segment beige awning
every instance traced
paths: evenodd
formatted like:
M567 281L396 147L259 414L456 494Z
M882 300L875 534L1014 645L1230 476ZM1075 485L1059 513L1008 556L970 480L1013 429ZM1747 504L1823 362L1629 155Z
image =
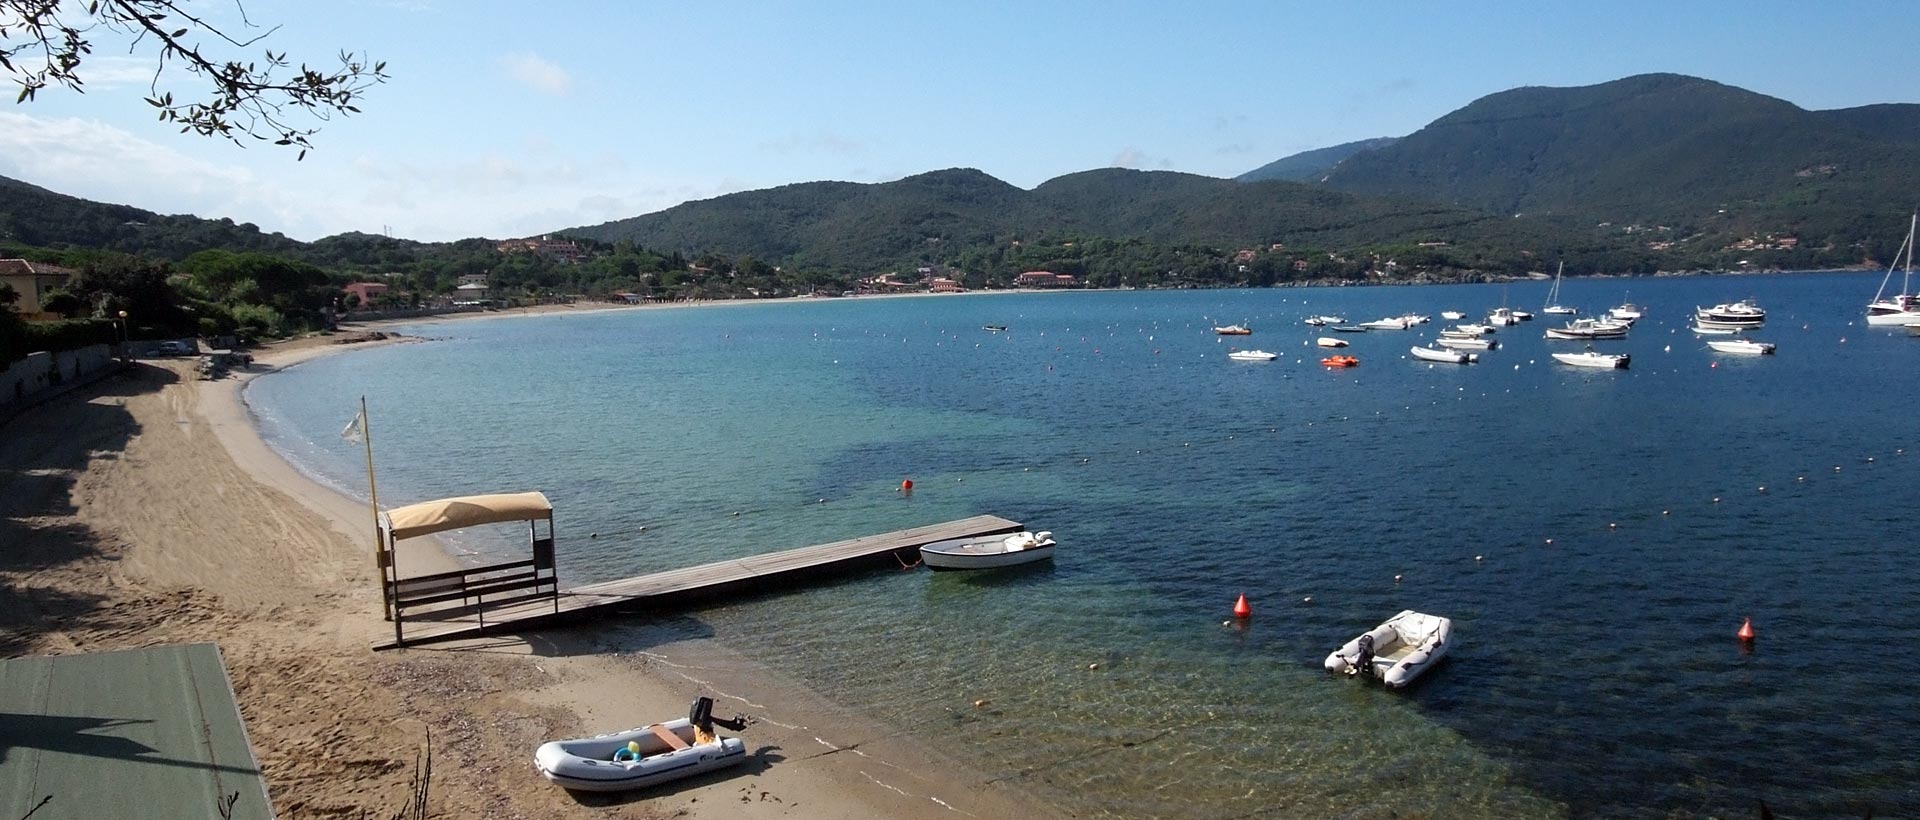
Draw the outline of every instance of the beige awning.
M483 495L434 500L393 509L384 515L393 540L402 540L477 525L527 520L552 520L552 506L543 493L535 492Z

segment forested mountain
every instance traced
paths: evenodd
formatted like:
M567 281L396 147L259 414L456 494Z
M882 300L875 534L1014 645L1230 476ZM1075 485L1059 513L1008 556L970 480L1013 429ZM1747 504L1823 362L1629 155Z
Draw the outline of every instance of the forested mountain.
M1391 146L1401 138L1395 137L1379 137L1296 153L1235 177L1236 181L1251 182L1275 179L1302 182L1317 182L1340 162L1360 152Z
M107 249L176 259L206 248L221 248L287 252L303 244L276 233L262 233L255 225L224 219L212 220L191 216L167 216L130 206L101 203L57 193L28 183L0 176L0 240L35 246L68 246Z
M1712 228L1723 215L1729 230L1778 230L1857 237L1911 208L1920 188L1920 105L1881 105L1833 111L1808 111L1785 101L1703 79L1671 74L1648 74L1581 88L1519 88L1487 96L1439 119L1393 145L1353 155L1326 174L1325 186L1352 193L1421 199L1508 214L1566 214L1618 222L1671 222Z

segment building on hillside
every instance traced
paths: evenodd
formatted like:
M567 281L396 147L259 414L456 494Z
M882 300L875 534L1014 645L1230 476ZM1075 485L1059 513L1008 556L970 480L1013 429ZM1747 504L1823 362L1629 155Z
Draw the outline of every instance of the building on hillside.
M1019 274L1016 278L1015 284L1020 287L1051 288L1073 287L1078 282L1075 276L1064 274L1059 274L1048 271L1030 271Z
M468 285L472 284L487 285L489 280L487 274L465 274L458 278L457 285Z
M465 283L459 285L455 288L453 297L455 305L467 305L478 304L493 298L489 286L484 283Z
M344 292L357 297L357 304L364 309L370 306L380 297L388 293L390 289L389 284L373 282L353 282L343 287Z
M945 277L934 277L928 282L932 293L958 293L966 290L960 283L953 279Z
M496 246L499 253L506 254L521 252L529 252L567 263L576 263L586 258L587 254L576 242L562 238L556 238L551 235L543 235L536 238L532 237L502 241Z
M22 259L0 259L0 282L10 286L18 297L11 308L25 318L34 320L62 318L57 314L45 311L42 304L49 291L65 288L76 271L59 266L33 262Z

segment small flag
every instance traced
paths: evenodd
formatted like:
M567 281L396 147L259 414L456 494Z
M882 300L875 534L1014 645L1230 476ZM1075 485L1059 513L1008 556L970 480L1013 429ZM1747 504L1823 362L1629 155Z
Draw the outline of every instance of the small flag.
M366 429L366 418L363 410L355 416L341 432L341 437L347 441L357 443L361 442L365 439Z

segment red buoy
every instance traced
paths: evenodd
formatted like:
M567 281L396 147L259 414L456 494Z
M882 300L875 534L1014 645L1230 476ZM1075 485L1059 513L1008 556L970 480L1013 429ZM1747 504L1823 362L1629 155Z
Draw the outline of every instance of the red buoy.
M1236 618L1243 619L1251 618L1252 612L1251 606L1243 592L1239 597L1233 609L1233 613Z
M904 479L901 486L903 491L911 491L914 485L912 479Z
M1747 617L1737 634L1738 638L1743 642L1751 643L1755 640L1756 634L1750 617Z

